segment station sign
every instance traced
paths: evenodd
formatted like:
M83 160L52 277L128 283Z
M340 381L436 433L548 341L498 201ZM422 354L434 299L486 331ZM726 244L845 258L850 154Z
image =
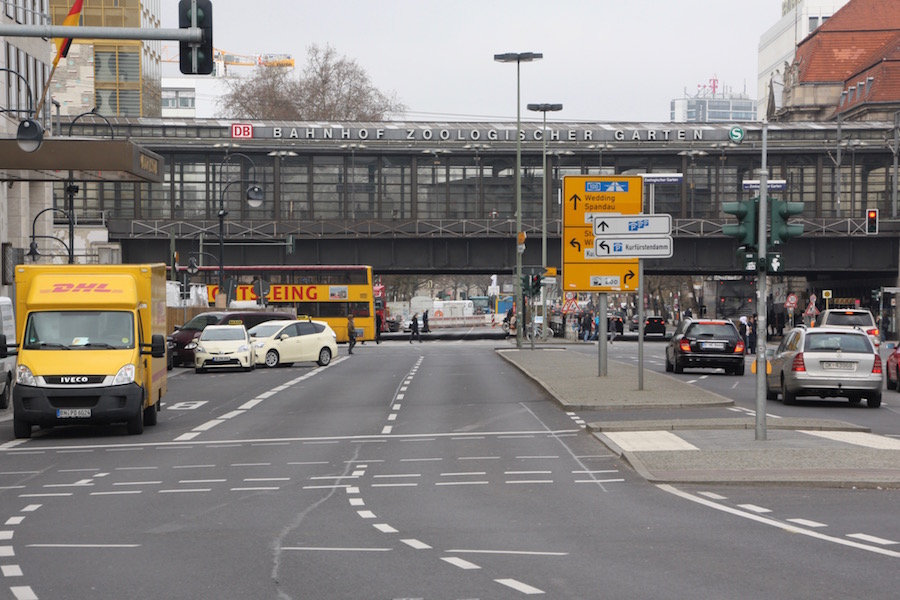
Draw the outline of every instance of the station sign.
M786 190L787 184L786 180L775 179L767 180L767 190L772 191L782 191ZM760 180L742 180L742 189L745 191L758 191L760 188Z
M641 176L645 184L678 184L682 183L683 177L683 173L643 173Z

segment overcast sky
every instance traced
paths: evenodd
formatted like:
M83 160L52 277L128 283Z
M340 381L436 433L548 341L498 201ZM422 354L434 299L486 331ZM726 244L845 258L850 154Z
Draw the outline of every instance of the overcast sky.
M296 0L214 0L214 47L236 54L292 54L301 71L309 44L332 45L340 54L356 60L379 90L393 92L409 109L405 119L429 121L516 120L516 66L493 61L493 55L508 52L542 52L543 60L521 66L522 119L540 119L539 114L526 112L525 103L563 103L564 111L548 115L549 120L588 121L669 121L669 101L693 94L716 77L719 88L756 96L757 56L760 35L779 20L782 0L452 0L447 2L334 0L324 1ZM213 91L198 89L198 113L214 110ZM164 3L162 27L178 27L175 3ZM167 63L163 74L178 74L178 64ZM170 55L177 56L177 43L165 42ZM232 70L249 75L250 67L238 67Z

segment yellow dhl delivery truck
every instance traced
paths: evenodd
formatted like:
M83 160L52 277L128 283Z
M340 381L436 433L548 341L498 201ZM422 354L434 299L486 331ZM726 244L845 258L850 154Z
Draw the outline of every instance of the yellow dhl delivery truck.
M128 434L141 434L145 425L155 425L161 400L167 390L166 337L166 288L164 264L139 264L135 265L17 265L15 272L16 298L16 351L9 352L6 339L0 339L0 355L17 352L16 385L13 389L14 433L17 438L30 438L32 426L49 426L106 423L125 423Z

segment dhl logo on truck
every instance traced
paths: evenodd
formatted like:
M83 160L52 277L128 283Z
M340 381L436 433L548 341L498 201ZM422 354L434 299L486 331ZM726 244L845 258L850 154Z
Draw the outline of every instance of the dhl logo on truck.
M53 283L50 289L41 290L45 293L109 293L122 293L123 289L110 289L106 283L80 283L76 284L70 283Z

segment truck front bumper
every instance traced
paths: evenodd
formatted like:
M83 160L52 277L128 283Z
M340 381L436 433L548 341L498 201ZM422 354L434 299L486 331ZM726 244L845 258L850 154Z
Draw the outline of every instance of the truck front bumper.
M143 390L136 382L131 384L108 387L80 388L76 389L35 387L20 384L13 387L13 403L15 419L33 425L44 426L124 422L135 417L143 408Z

